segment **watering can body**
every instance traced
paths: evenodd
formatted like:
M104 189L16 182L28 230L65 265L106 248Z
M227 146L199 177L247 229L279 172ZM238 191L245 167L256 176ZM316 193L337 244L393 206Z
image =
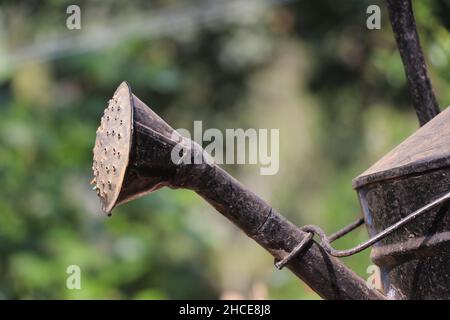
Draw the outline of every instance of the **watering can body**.
M412 212L426 205L435 199L450 191L450 108L448 108L408 138L353 181L353 187L357 190L369 235L375 236ZM380 267L383 290L386 296L391 299L450 299L450 202L446 202L430 209L420 217L409 223L375 244L371 253L371 260Z

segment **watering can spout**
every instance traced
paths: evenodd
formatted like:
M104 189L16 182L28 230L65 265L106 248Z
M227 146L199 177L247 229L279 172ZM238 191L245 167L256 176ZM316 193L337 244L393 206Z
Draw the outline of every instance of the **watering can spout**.
M311 239L313 235L302 230L290 222L264 201L215 164L201 146L179 134L131 92L129 85L124 82L119 86L104 113L96 137L93 166L95 186L104 210L109 213L118 205L155 191L163 187L189 189L195 191L228 219L269 252L275 259L278 265L284 261L287 267L321 296L330 299L384 299L379 292L368 287L366 282L349 269L338 259L328 254L318 243ZM302 251L297 250L302 243Z
M93 154L94 158L92 167L94 176L93 183L102 203L103 210L109 214L114 207L150 193L166 186L173 188L183 187L188 188L195 188L196 175L200 169L205 169L211 164L211 160L198 144L183 137L132 93L128 84L124 81L117 89L104 112L97 133ZM194 167L185 165L185 163L192 163L201 156L200 162L208 165Z

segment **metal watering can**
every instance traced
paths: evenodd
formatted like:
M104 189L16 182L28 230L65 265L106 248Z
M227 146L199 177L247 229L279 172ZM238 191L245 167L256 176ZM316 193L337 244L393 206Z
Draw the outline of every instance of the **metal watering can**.
M163 187L191 189L196 192L227 218L275 257L275 266L280 269L285 266L306 283L322 297L328 299L429 299L433 298L450 299L450 221L449 208L450 154L450 112L448 108L352 182L358 193L364 217L329 237L317 226L297 227L214 163L198 144L181 136L132 93L128 84L124 82L117 89L104 112L95 142L93 168L94 176L93 183L101 201L104 211L110 215L113 208ZM338 258L356 253L374 244L372 259L381 269L383 293L367 287L366 282L345 266ZM353 249L340 251L330 247L332 242L365 222L371 239ZM203 161L192 161L187 165L185 161L173 162L173 151L180 157L199 158ZM317 234L322 241L317 242L312 238Z

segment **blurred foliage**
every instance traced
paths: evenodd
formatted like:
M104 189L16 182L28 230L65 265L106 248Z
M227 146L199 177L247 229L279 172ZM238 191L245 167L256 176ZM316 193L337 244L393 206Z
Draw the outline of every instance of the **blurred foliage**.
M383 0L344 0L288 1L284 4L266 6L259 2L260 9L249 14L187 27L173 23L174 32L144 33L115 41L120 32L92 40L106 45L66 52L54 57L39 50L39 46L53 39L67 39L77 46L76 37L88 37L99 27L117 30L138 21L167 8L179 8L188 15L188 8L200 8L207 2L189 1L80 1L83 29L70 31L65 28L66 8L73 1L47 0L43 1L3 1L0 8L0 186L0 298L122 298L145 299L186 298L215 298L231 296L306 299L317 298L316 294L287 271L274 271L271 257L191 192L163 190L117 208L111 218L103 217L95 194L90 187L92 148L97 127L106 102L122 80L127 80L137 95L176 127L192 128L193 120L202 120L205 128L280 128L280 173L274 176L259 176L257 166L226 166L232 173L298 224L319 224L329 233L354 220L359 214L358 201L350 180L418 128ZM448 0L418 1L414 2L417 21L432 80L441 109L450 103L450 41L449 26L450 5ZM382 30L368 31L365 26L366 9L369 4L379 4L382 9ZM82 290L66 290L66 268L74 263L82 269ZM344 261L364 278L371 262L367 251ZM363 228L336 243L341 249L352 246L368 237Z

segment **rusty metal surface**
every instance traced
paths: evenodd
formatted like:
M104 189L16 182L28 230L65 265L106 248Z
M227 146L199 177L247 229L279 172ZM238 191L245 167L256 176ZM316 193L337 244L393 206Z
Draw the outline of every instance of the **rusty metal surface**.
M382 281L385 292L390 298L403 299L450 299L450 260L448 234L450 230L450 204L447 202L430 210L427 214L417 219L381 240L374 248L372 254L372 260L381 267ZM358 190L361 205L371 237L405 217L411 211L416 210L431 200L447 192L450 184L450 167L414 174L402 177L364 186Z
M172 188L185 188L195 191L228 219L269 252L277 261L282 259L292 251L308 234L299 229L251 191L246 188L222 169L210 161L200 146L180 136L153 111L129 91L130 103L132 122L129 127L130 141L109 139L105 132L109 127L103 121L97 137L98 143L94 149L94 172L97 186L110 177L106 171L95 171L100 160L115 156L109 150L115 147L129 149L128 163L122 162L120 168L125 175L118 176L112 187L121 185L119 193L107 194L101 199L107 211L120 204L129 201L165 186ZM304 251L289 262L288 268L322 297L328 299L385 299L377 290L369 289L365 282L336 258L328 255L324 249L314 241L310 241ZM191 156L202 155L204 161L200 164L173 163L170 153L179 142L191 151ZM100 156L102 148L107 147L105 156ZM123 102L128 100L118 99L118 105ZM110 165L118 163L111 159ZM100 197L105 189L99 190Z

